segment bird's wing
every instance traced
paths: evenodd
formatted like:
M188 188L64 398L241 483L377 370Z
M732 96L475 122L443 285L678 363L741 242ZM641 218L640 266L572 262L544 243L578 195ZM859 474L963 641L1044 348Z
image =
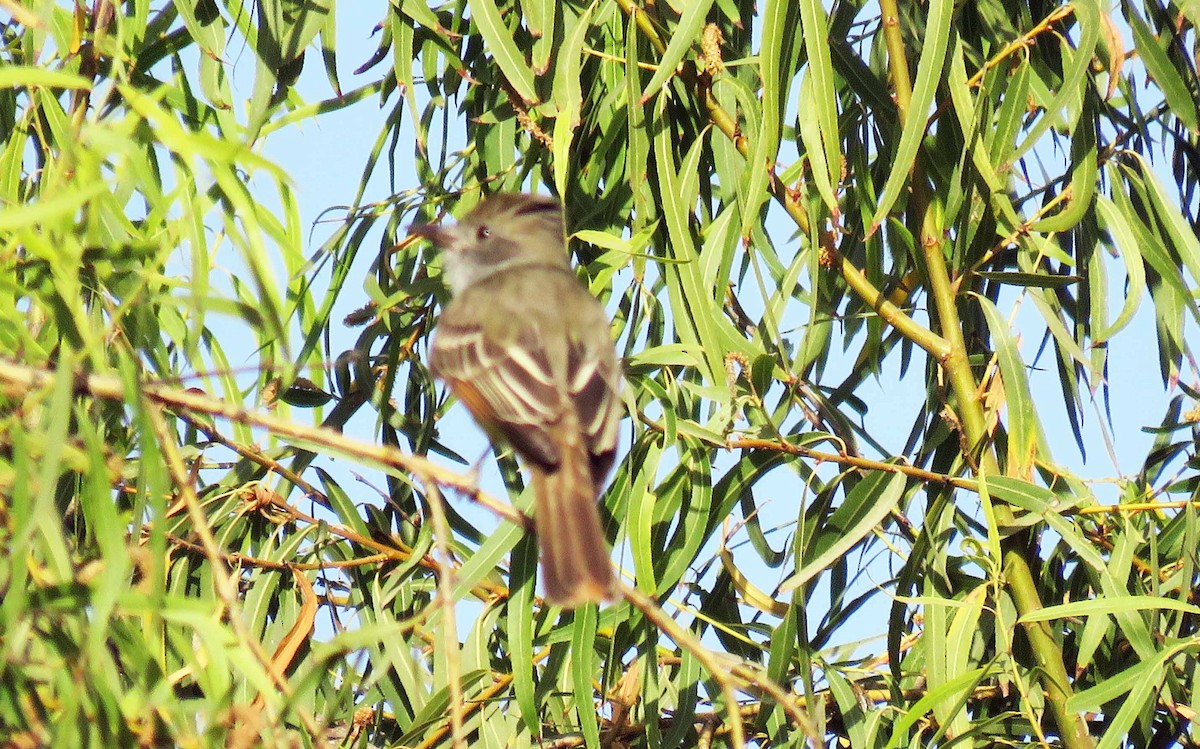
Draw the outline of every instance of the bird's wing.
M592 470L598 486L611 467L616 450L621 410L619 391L620 375L616 357L608 335L601 337L571 338L568 347L568 388L570 400L578 416L579 427L592 456ZM599 330L608 331L607 321L597 304L597 320L591 324L597 325Z
M548 428L562 417L563 399L555 380L547 353L532 326L509 319L504 326L484 325L457 315L446 314L440 321L430 357L430 368L436 376L444 380L482 426L495 431L525 457L551 470L559 464L560 455Z

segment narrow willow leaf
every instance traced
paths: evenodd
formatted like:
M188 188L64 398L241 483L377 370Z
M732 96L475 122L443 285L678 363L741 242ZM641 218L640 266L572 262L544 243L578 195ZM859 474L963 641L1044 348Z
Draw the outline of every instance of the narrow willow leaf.
M1166 251L1161 237L1148 226L1149 217L1144 216L1130 197L1135 194L1147 202L1145 186L1140 178L1125 172L1129 191L1117 189L1112 192L1113 202L1118 206L1137 242L1137 247L1142 256L1160 277L1160 283L1170 288L1195 321L1200 322L1200 309L1190 288L1183 276L1177 260ZM1181 320L1179 324L1173 324L1168 332L1178 341L1184 340ZM1161 316L1163 304L1160 299L1156 296L1160 309L1156 310Z
M1157 684L1157 676L1171 655L1170 651L1164 651L1155 658L1143 661L1117 674L1109 676L1105 681L1085 690L1075 693L1067 702L1067 709L1076 712L1095 710L1112 701L1120 698L1135 688L1140 683Z
M947 77L947 84L960 126L975 145L969 149L970 156L980 178L988 188L991 196L991 202L1000 223L1007 231L1024 223L1009 198L1005 183L990 159L986 148L982 147L984 140L980 129L985 129L975 106L973 96L967 85L964 44L961 38L956 38L950 57L950 71Z
M1007 271L979 271L977 275L988 280L1003 284L1029 288L1062 288L1069 285L1078 283L1081 279L1079 276L1051 275L1040 273L1011 272Z
M947 674L948 665L949 617L945 599L938 592L939 583L932 576L927 576L922 582L923 595L920 603L924 616L922 635L926 656L925 671L929 689L934 690L950 682L951 678ZM943 725L953 717L952 710L957 700L955 694L947 694L944 698L933 705L933 712L939 723Z
M451 704L449 686L444 684L438 684L420 712L414 717L413 730L399 737L398 743L407 746L414 746L419 743L423 735L430 726L447 723ZM460 683L464 693L469 694L486 680L490 680L493 675L490 670L462 672Z
M694 187L696 175L688 176L676 171L674 152L675 144L671 134L671 127L665 118L666 97L660 97L656 119L661 123L654 138L654 152L659 177L663 183L663 209L671 256L679 262L664 267L671 307L676 313L678 322L676 330L682 343L695 346L705 353L704 377L708 383L723 382L723 352L726 348L720 343L714 327L726 320L712 299L711 290L700 287L694 236L691 229L692 205L686 202L690 181Z
M70 72L39 67L12 65L0 66L0 88L6 89L13 88L26 88L43 87L55 89L72 89L87 90L92 88L92 82L82 76Z
M1102 28L1101 14L1096 0L1078 0L1071 4L1080 27L1078 44L1073 51L1065 44L1059 47L1064 50L1064 57L1069 59L1064 72L1062 83L1053 99L1046 106L1046 111L1027 132L1025 139L1008 157L1013 164L1042 140L1048 129L1060 121L1059 114L1066 104L1079 95L1082 87L1090 85L1085 81Z
M1093 205L1098 181L1098 156L1095 129L1096 113L1096 95L1088 90L1084 95L1083 113L1076 124L1071 143L1072 164L1069 199L1066 208L1049 217L1033 222L1030 229L1035 232L1061 232L1073 227L1081 221Z
M321 482L331 507L336 514L339 522L359 535L370 538L372 532L353 501L329 473L322 468L316 466L315 470Z
M1114 625L1112 618L1108 616L1089 616L1084 623L1078 651L1078 668L1082 669L1087 668L1093 663L1094 656L1100 647L1113 633ZM1038 615L1041 612L1030 612Z
M72 580L72 556L61 524L63 518L56 506L55 497L60 475L65 471L64 460L68 453L70 428L74 410L72 406L77 359L70 347L63 347L60 351L52 389L40 410L40 419L34 431L42 453L31 469L37 476L30 484L38 490L26 514L14 516L18 523L13 536L28 542L31 558L26 564L38 572L46 583L67 584Z
M526 749L532 745L521 741L528 735L522 728L519 716L512 713L502 701L495 701L482 706L479 711L479 719L478 740L472 744L480 749Z
M784 683L793 671L796 654L801 611L794 601L776 628L770 641L767 669L767 675L776 683ZM781 705L764 701L763 709L771 708L765 720L769 736L786 734L791 725ZM763 722L764 715L760 712L759 723Z
M701 547L709 539L705 532L710 523L713 496L712 485L712 467L709 448L689 439L686 445L679 446L682 452L678 474L680 478L677 482L682 495L686 500L677 529L660 558L662 573L659 577L660 589L668 585L674 586L688 573ZM664 491L661 485L658 492Z
M1182 214L1176 202L1169 197L1151 165L1139 154L1133 153L1128 156L1138 164L1140 175L1146 188L1143 194L1149 197L1155 213L1170 239L1175 253L1194 279L1200 279L1200 240Z
M740 197L742 205L741 235L749 235L752 223L759 220L761 206L768 198L769 176L774 167L779 148L783 117L783 110L787 103L797 55L794 32L798 22L796 3L779 0L769 0L764 7L762 44L758 60L761 85L761 102L756 101L751 104L752 110L762 112L757 129L748 132L756 133Z
M551 0L523 0L521 4L524 12L525 21L534 40L531 58L534 74L541 75L549 68L551 55L555 47L555 33L561 12L560 4Z
M869 732L870 723L880 715L876 710L864 711L864 702L860 699L861 693L860 687L837 668L828 668L823 672L829 684L829 690L839 711L846 723L845 728L851 746L874 746L875 744Z
M426 150L427 132L418 114L412 61L415 49L415 30L413 24L405 14L389 14L389 21L393 34L392 57L397 83L411 114L411 120L416 136L416 144L419 151ZM361 200L363 191L368 180L370 164L378 158L378 154L382 149L385 133L381 131L376 139L376 143L360 181L359 189L355 199L355 203ZM428 8L422 3L405 2L405 9L409 5L419 5L428 13Z
M1188 86L1173 65L1164 48L1170 41L1162 42L1154 34L1146 22L1133 6L1123 6L1136 49L1148 72L1165 96L1170 113L1178 117L1187 129L1195 134L1200 127L1200 117L1197 112L1197 104Z
M1105 597L1111 600L1123 600L1129 598L1130 580L1134 555L1141 544L1141 538L1126 522L1121 531L1112 536L1113 548L1108 564L1100 576L1101 589ZM1135 652L1144 660L1150 660L1160 648L1159 633L1152 633L1147 618L1135 610L1127 608L1118 608L1112 614Z
M813 119L805 115L798 118L798 125L802 139L805 145L805 154L811 162L813 182L826 207L834 216L840 211L834 189L839 180L840 168L840 156L836 151L831 162L826 146L831 137L821 130L823 123L819 116ZM804 76L800 89L800 109L805 112L820 108L821 104L816 98L819 94L814 88L814 76L810 74Z
M546 36L548 31L552 32L552 26L554 22L554 7L558 4L548 0L521 0L520 4L524 19L532 36L538 38Z
M814 178L830 212L836 215L839 211L832 187L840 182L841 165L839 115L835 93L835 79L832 65L828 19L820 0L802 0L799 4L801 27L808 64L803 86L809 87L807 99L813 106L814 117L810 118L818 124L822 159L813 161L814 166L824 166L825 172L818 177L814 168ZM808 109L804 108L800 120L802 124L809 119ZM814 153L806 143L810 159ZM786 96L787 90L781 92Z
M337 29L336 24L336 14L331 12L326 17L320 32L320 43L324 65L328 81L335 92L340 95L342 91L338 73L336 50Z
M988 478L988 488L993 498L1001 500L1038 516L1057 532L1080 558L1097 572L1102 572L1106 567L1106 562L1093 545L1086 540L1075 524L1062 514L1071 506L1095 500L1087 495L1076 496L1070 504L1048 489L1008 475Z
M524 534L524 529L511 523L501 523L495 532L489 534L476 551L464 561L457 571L453 595L454 601L467 597L471 589L485 578L495 573L496 567L504 557L516 544Z
M625 53L625 79L624 92L627 115L627 144L626 177L632 195L638 223L630 229L640 229L653 220L656 212L653 207L648 176L651 148L647 122L646 105L640 102L641 90L641 76L639 52L640 39L635 17L632 13L626 24L624 39ZM636 262L634 267L640 274L644 265Z
M593 674L594 646L597 628L597 609L595 605L589 604L576 609L571 634L571 678L580 724L580 728L587 746L592 747L600 746L598 718L593 695Z
M959 677L939 687L928 690L924 696L909 707L894 725L890 739L886 745L887 749L897 749L902 746L908 746L909 730L919 721L923 720L935 705L945 700L960 700L978 685L989 673L989 669L981 668L963 674Z
M700 281L703 286L714 290L718 299L723 298L722 290L728 287L731 277L731 270L738 247L739 238L735 230L740 209L736 200L726 204L705 230L700 251L699 264Z
M1200 616L1200 607L1173 599L1150 596L1124 596L1113 599L1100 598L1049 606L1022 616L1020 622L1044 621L1065 618L1112 614L1118 612L1140 610L1170 610L1183 612Z
M1127 697L1122 702L1120 708L1107 728L1100 742L1096 744L1097 749L1116 749L1127 745L1133 724L1144 718L1143 709L1150 701L1162 681L1165 664L1155 662L1160 668L1148 674L1142 680L1135 682Z
M1125 287L1127 291L1121 310L1116 319L1106 328L1093 331L1094 345L1108 341L1131 322L1137 310L1146 286L1145 266L1140 250L1140 246L1130 225L1139 219L1124 214L1113 201L1104 196L1099 196L1096 205L1104 227L1113 239L1125 266L1128 281Z
M685 9L677 25L671 30L669 43L658 63L657 68L649 83L645 86L638 102L643 105L658 94L667 82L675 73L678 66L692 46L699 42L700 34L713 0L692 0Z
M673 375L665 379L666 386L654 380L646 380L643 385L647 392L662 407L663 440L665 444L672 445L677 441L679 430L679 416L675 407L677 391L676 382Z
M803 563L798 571L780 586L781 593L791 591L803 585L860 542L894 509L902 496L907 481L903 474L884 471L869 471L865 478L858 482L835 511L815 533L803 553Z
M955 611L948 631L945 674L951 682L971 672L971 653L974 645L979 622L989 591L988 586L980 585L969 592L964 600L967 605ZM962 709L967 704L969 695L961 693L956 701L948 697L940 702L934 710L950 736L959 736L967 733L971 726L970 716Z
M513 549L510 561L509 595L506 607L508 648L512 667L513 687L520 716L530 734L536 736L540 730L540 719L535 691L533 642L534 638L534 582L537 570L537 544L533 536L522 536Z
M102 181L86 185L72 185L70 189L55 191L53 195L28 204L16 206L7 206L0 214L0 230L5 232L32 227L42 224L54 224L67 217L75 215L81 208L110 190ZM50 262L68 262L69 258L62 256L44 256ZM56 251L61 247L46 245Z
M247 108L248 122L247 130L252 136L257 136L263 126L267 124L273 109L273 102L277 85L280 83L279 70L271 67L261 56L255 55L255 74ZM294 60L288 62L294 64Z
M680 264L692 263L695 257L694 244L688 219L691 214L690 210L680 202L680 188L675 168L674 141L671 135L671 126L665 115L665 97L659 100L655 120L654 154L661 178L664 182L663 207L669 241L670 255ZM677 331L685 344L699 344L699 337L696 330L694 316L684 315L685 327ZM681 310L686 309L682 295L678 294L677 286L673 285L668 288L676 293L671 300L672 309Z
M267 65L276 71L300 57L324 26L332 11L331 0L257 0L256 7L261 16L259 43L258 51Z
M491 0L468 0L473 22L485 40L494 59L507 80L526 103L531 105L539 102L535 86L532 69L503 20L498 5Z
M682 649L674 681L676 696L676 705L669 725L662 735L661 744L665 749L673 749L681 745L693 728L692 720L698 704L700 704L698 691L701 675L701 667L699 661L691 650Z
M578 21L563 47L559 50L555 76L554 97L557 110L554 134L554 169L556 189L561 196L568 193L568 172L572 164L571 153L575 132L579 125L583 98L580 79L584 41L588 30L592 11L590 6Z
M818 298L822 283L821 270L818 263L819 253L811 249L820 243L810 237L810 241L795 253L784 273L776 281L776 291L768 303L763 318L763 326L770 328L769 340L778 341L783 337L777 321L783 320L794 300L794 295L803 273L807 270L813 280L813 288L808 291L814 298ZM801 346L797 356L797 361L804 361L802 353L808 349L807 339L814 336L814 330L822 327L826 319L832 317L814 306L809 311L805 332L806 343ZM798 371L804 371L803 367Z
M836 72L845 82L856 96L861 99L869 110L874 112L883 124L890 128L895 127L897 114L895 102L892 98L889 88L855 52L850 43L841 39L831 38L828 40L831 50L831 61Z
M626 367L632 370L640 370L644 368L655 369L670 366L677 366L694 367L700 365L702 354L697 348L683 344L666 344L644 350L626 360Z
M875 231L892 209L909 177L917 156L921 141L926 131L927 119L941 75L949 42L953 4L952 0L930 0L925 33L907 120L903 124L902 134L894 155L891 159L891 170L880 197L879 204L871 221L871 233Z
M647 619L641 619L638 643L638 662L642 679L641 700L649 714L662 714L662 689L660 681L660 664L657 640L661 636L657 628ZM648 721L645 727L647 746L660 746L664 744L658 721Z
M655 596L658 591L658 582L655 570L655 556L653 532L655 495L649 487L657 470L662 450L655 440L647 445L646 452L638 464L638 472L631 488L626 526L633 563L639 589L648 595Z
M990 163L1001 171L1008 163L1008 156L1015 145L1015 139L1020 130L1027 112L1031 72L1032 66L1027 55L1021 55L1019 64L1009 77L1003 66L996 68L997 73L1007 78L1003 83L1003 91L992 94L1002 96L1000 108L996 115L993 127L983 129L983 135L987 148Z
M1070 358L1089 370L1094 374L1099 370L1092 369L1091 362L1078 343L1071 335L1060 316L1056 300L1052 292L1030 294L1030 299L1041 314L1043 319L1055 340L1055 344L1061 351L1065 351Z
M91 604L97 625L92 647L101 647L106 639L108 618L125 590L133 560L124 542L127 523L122 517L122 513L112 500L111 487L106 479L108 472L105 462L106 443L83 407L77 405L75 417L76 428L84 443L89 464L87 471L81 474L83 490L80 495L80 507L97 542L106 573L98 582Z
M1030 479L1035 459L1049 459L1048 450L1030 391L1024 362L1020 355L1016 340L1010 335L1007 324L991 301L981 295L974 295L983 311L994 345L1006 396L1006 409L1008 417L1008 474Z

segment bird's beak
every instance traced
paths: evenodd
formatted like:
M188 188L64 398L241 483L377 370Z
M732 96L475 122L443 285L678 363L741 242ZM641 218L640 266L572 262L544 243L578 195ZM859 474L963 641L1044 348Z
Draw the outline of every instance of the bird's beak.
M425 224L420 223L410 225L407 230L409 236L418 236L427 239L439 248L447 246L450 242L452 237L449 229L438 224Z

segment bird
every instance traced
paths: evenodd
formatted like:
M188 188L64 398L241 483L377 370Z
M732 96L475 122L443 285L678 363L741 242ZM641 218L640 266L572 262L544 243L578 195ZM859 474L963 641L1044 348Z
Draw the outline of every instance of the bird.
M486 198L454 225L414 224L408 232L432 241L440 253L451 297L434 329L428 364L430 371L447 386L491 438L510 445L530 474L534 497L534 524L540 551L545 599L556 606L569 607L607 600L614 593L614 576L597 504L616 455L621 409L619 393L620 372L606 312L572 270L566 245L562 204L553 197L503 192Z

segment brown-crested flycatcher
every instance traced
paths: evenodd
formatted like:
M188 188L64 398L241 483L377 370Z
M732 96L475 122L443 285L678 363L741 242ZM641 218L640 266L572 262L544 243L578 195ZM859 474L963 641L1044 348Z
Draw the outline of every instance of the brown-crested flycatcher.
M565 607L607 598L614 588L611 561L595 503L614 460L620 415L619 370L605 310L573 274L566 249L561 205L553 198L521 194L499 194L486 199L454 226L413 225L409 232L429 239L441 250L452 299L441 314L428 361L432 374L445 381L489 435L511 444L530 472L535 496L535 524L541 552L545 594L551 602Z

